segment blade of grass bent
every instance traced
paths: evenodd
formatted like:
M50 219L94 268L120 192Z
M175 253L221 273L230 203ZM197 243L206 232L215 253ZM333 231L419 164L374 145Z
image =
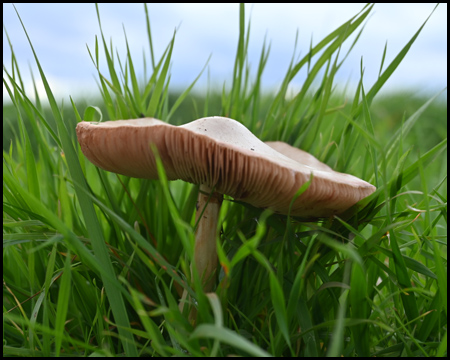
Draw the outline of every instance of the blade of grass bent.
M207 324L201 324L190 334L190 339L202 338L206 338L215 339L246 352L252 356L261 357L268 357L271 355L259 347L235 332L223 327L219 327L215 325Z
M316 65L320 62L320 66L316 66L316 70L309 72L308 77L303 86L301 92L290 102L293 104L304 97L309 86L312 82L316 74L331 56L341 45L360 25L369 14L374 6L372 5L364 7L363 12L359 17L355 16L342 25L327 36L315 46L299 61L292 67L291 66L283 81L283 85L272 104L268 114L273 116L276 108L284 96L287 88L287 84L293 79L305 64L307 64L310 58L318 53L326 46L330 44L316 63Z
M113 267L109 257L103 234L94 209L92 201L81 191L75 189L92 244L95 256L97 257L99 264L109 276L108 277L102 276L102 277L115 320L119 326L119 333L124 339L123 344L125 351L128 356L137 356L137 351L132 334L124 329L131 327L129 321L123 298L116 290L110 279L114 279L115 275ZM24 25L16 9L15 9L28 40L41 76L57 127L62 147L65 154L72 179L80 184L87 189L87 185L76 153L61 114L32 44Z
M378 92L400 64L406 55L427 22L435 10L438 5L436 6L419 29L414 35L411 39L402 49L395 58L381 75L375 83L367 94L367 101L370 106L373 99ZM362 110L362 104L359 104L354 114L353 114L356 118Z

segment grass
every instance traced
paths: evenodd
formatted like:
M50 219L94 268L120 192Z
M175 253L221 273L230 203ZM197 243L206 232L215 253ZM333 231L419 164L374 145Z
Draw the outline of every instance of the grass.
M340 49L352 33L358 34L372 9L371 4L311 48L305 56L297 60L295 51L280 90L274 95L264 93L261 78L271 47L264 43L256 76L250 76L247 58L250 24L245 24L245 7L240 5L239 38L231 88L218 92L210 88L203 99L190 93L195 81L175 99L169 89L171 56L174 45L173 38L159 60L153 52L150 22L146 13L152 73L144 79L137 79L129 52L120 60L102 34L89 53L97 72L101 99L93 108L70 98L71 105L61 108L56 102L35 52L35 58L48 98L31 101L25 92L13 50L10 68L4 67L4 83L14 105L3 111L12 122L13 141L4 141L3 190L3 307L3 354L9 356L267 356L445 356L447 352L447 212L446 105L435 99L403 97L399 101L378 99L377 94L405 56L426 22L390 64L381 63L379 80L370 88L365 88L361 69L361 82L354 93L335 93L333 79L345 56ZM218 249L221 268L214 294L191 290L190 268L197 187L183 182L150 181L119 176L100 170L85 160L76 140L75 129L77 121L98 119L99 110L107 120L153 116L175 124L185 123L202 116L221 115L239 120L262 140L282 140L308 151L337 170L361 177L378 187L376 192L339 217L311 221L272 214L226 198L220 211ZM198 305L198 322L194 327L177 305L184 286L194 295ZM295 96L288 96L291 79L304 67L309 68L307 80ZM97 66L101 55L107 60L108 72L103 74Z

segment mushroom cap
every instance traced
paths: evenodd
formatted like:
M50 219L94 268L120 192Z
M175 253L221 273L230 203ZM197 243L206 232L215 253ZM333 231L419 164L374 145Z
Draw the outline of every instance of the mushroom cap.
M278 213L287 214L291 200L299 188L310 179L310 174L314 173L313 180L309 187L292 205L291 215L309 217L323 217L339 214L376 190L374 186L354 176L336 172L310 155L316 162L311 162L294 159L286 152L286 156L260 140L243 125L232 119L221 117L206 117L178 127L152 118L111 121L99 123L82 122L78 123L76 130L79 143L84 154L93 164L108 171L139 178L158 179L155 157L149 144L155 144L169 180L181 179L192 183L205 185L219 193L230 195L235 199L262 208L269 208Z
M318 170L328 171L332 172L334 170L327 165L321 162L316 158L312 155L305 151L294 147L284 142L280 141L266 141L265 144L269 145L273 149L290 158L298 162L311 167Z

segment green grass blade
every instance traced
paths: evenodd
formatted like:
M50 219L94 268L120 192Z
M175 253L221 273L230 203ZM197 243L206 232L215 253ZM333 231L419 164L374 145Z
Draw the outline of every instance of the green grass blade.
M144 6L146 17L147 35L148 35L150 52L151 55L152 67L155 72L155 62L154 55L152 38L151 33L150 20L148 12L147 4L144 4Z
M61 349L62 340L62 335L64 332L64 327L66 320L68 310L69 306L70 293L71 289L71 255L69 251L66 255L63 272L61 279L61 283L58 295L57 309L55 325L56 336L55 341L56 356L58 357L60 353Z
M153 92L148 106L146 111L146 115L150 117L154 117L157 115L156 112L160 99L163 89L164 84L168 75L168 72L175 40L176 31L175 31L169 46L167 55L165 59L163 67L159 78L156 82L154 91Z
M355 319L367 319L370 313L369 303L367 301L366 297L368 296L367 292L366 269L361 267L355 263L353 265L350 282L349 302L350 302L352 318ZM369 332L367 328L367 324L363 323L352 328L352 336L358 356L363 356L365 357L370 356L370 345Z
M126 35L125 28L123 30L124 32L127 50L128 70L129 68L131 82L133 91L131 99L133 99L133 102L137 104L137 108L139 114L144 112L144 108L141 97L138 82L135 71L132 58L131 55L128 42Z
M232 331L226 328L217 327L216 325L205 324L201 324L191 333L190 337L191 339L204 338L216 339L229 345L239 349L243 351L249 355L259 357L267 357L272 356L248 340Z
M437 357L442 357L447 356L447 336L448 332L446 329L443 337L439 345L438 350L436 354Z
M291 347L291 344L289 334L287 317L285 301L284 295L281 286L273 272L270 272L269 276L270 278L270 290L272 302L274 309L276 318L281 332L288 346Z
M381 76L384 63L387 49L387 41L386 41L383 53L379 71L378 78L380 78L380 76Z
M344 345L344 331L346 324L346 318L345 318L348 299L348 289L343 288L341 294L339 303L338 312L336 318L333 322L334 322L331 341L327 352L327 356L338 357L336 356L341 356ZM348 283L349 279L348 280L351 267L350 263L346 263L344 271L344 283Z
M133 299L133 301L136 311L138 314L146 331L148 338L152 340L152 345L158 352L162 356L168 356L167 352L165 351L164 346L165 342L158 327L151 318L145 310L145 309L141 302L140 295L137 291L130 287L128 287Z

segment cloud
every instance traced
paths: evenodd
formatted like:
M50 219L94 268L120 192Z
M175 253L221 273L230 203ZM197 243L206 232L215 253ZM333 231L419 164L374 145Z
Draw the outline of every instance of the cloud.
M184 88L192 82L201 70L212 52L212 57L209 66L212 81L220 87L225 80L230 84L239 33L239 7L235 4L148 4L155 57L160 57L173 35L174 29L178 27L173 55L171 84L175 87ZM97 16L94 4L17 4L16 6L23 21L47 76L52 78L60 96L67 96L67 91L85 93L89 87L97 90L93 78L96 72L85 45L95 52L95 35L101 41ZM274 87L281 81L293 54L295 37L298 29L297 54L306 54L309 49L311 39L315 45L328 34L363 8L362 4L246 4L246 22L251 21L249 52L249 61L255 74L264 38L272 45L265 73L263 86ZM361 37L336 78L339 82L346 82L350 75L354 82L359 81L359 65L362 56L366 70L365 79L369 85L376 80L385 43L389 43L384 67L393 59L419 28L436 5L430 4L376 4ZM407 88L412 86L440 90L447 85L447 5L442 3L431 17L405 59L386 86L394 88ZM143 76L143 50L147 61L147 75L150 71L150 56L144 8L141 4L99 4L102 27L108 47L112 38L116 65L118 70L117 53L125 63L126 51L123 25L126 31L129 46L138 76ZM15 53L23 73L28 72L28 63L34 64L33 57L17 16L11 4L3 4L4 23L13 44ZM5 33L3 37L3 60L6 67L10 67L11 55ZM200 88L206 86L206 72L199 82ZM107 72L106 64L102 59L101 70ZM295 86L301 85L302 80L299 76ZM104 58L100 41L100 59ZM64 82L63 86L58 85L60 81ZM32 65L36 75L36 66Z

